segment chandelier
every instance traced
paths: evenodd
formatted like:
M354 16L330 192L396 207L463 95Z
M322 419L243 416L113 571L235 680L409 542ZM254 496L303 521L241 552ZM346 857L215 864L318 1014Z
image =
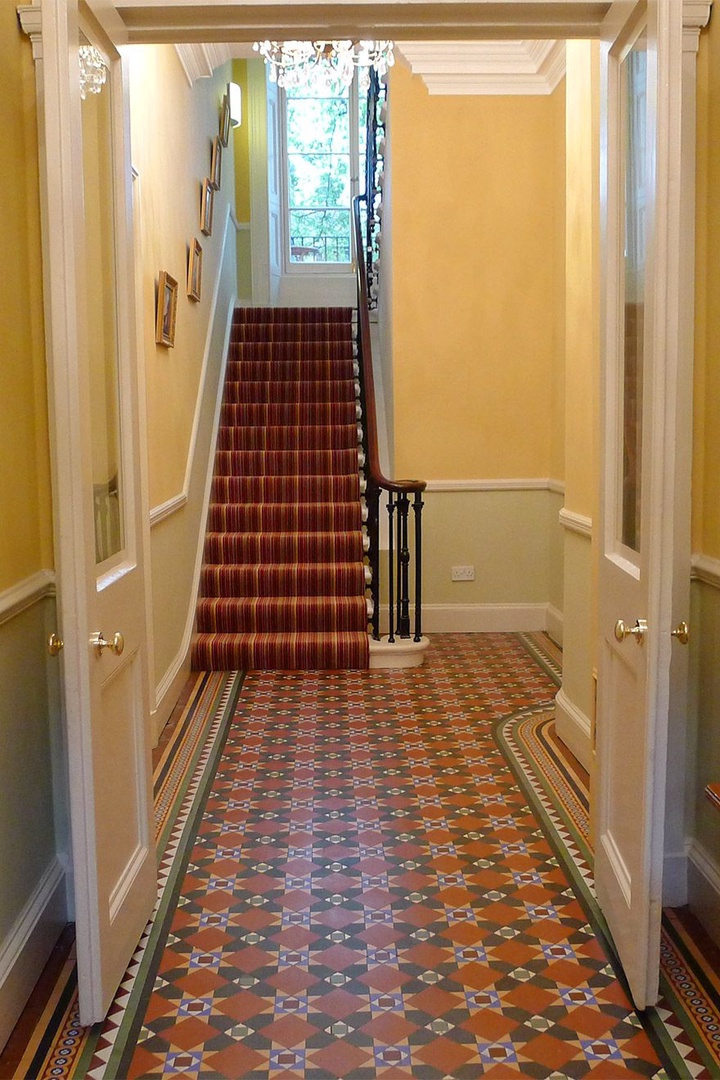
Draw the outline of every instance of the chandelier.
M357 68L366 73L373 67L381 77L394 62L393 43L389 41L366 41L336 40L331 41L268 41L256 42L253 47L264 59L269 68L270 80L287 89L296 89L312 80L321 79L329 87L336 85L348 87Z
M107 66L102 55L97 48L91 45L81 45L79 48L80 92L81 99L85 100L88 93L99 94L107 78Z

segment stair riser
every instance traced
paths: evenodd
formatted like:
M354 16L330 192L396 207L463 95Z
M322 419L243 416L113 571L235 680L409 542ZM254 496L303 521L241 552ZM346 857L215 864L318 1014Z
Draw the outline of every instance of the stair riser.
M356 399L356 386L354 380L319 380L307 382L226 382L224 404L294 404L317 403L353 403Z
M345 425L358 422L360 418L357 404L354 400L337 404L329 402L317 403L306 402L273 404L267 403L223 403L220 422L223 426L256 426L260 427L281 426Z
M237 307L233 314L233 325L247 324L245 325L273 323L296 324L339 322L351 323L354 315L354 309L349 307L307 307L303 308L275 307L256 307Z
M360 564L277 566L210 565L203 568L201 580L201 592L204 597L260 597L264 598L298 596L309 597L326 596L357 596L363 593L365 581L364 566Z
M231 335L231 343L254 342L312 342L316 341L329 342L353 342L353 330L349 324L338 322L327 322L325 323L296 323L233 324Z
M348 633L318 640L312 635L292 635L264 637L257 635L221 635L210 638L200 636L194 641L192 662L194 670L250 670L275 669L298 670L367 670L369 662L369 650L367 633Z
M299 597L276 601L272 599L246 600L235 598L214 599L210 598L199 600L197 615L197 630L202 633L300 633L304 632L323 633L346 631L362 632L367 630L367 613L364 598L339 598L316 603L312 598Z
M212 531L247 532L316 532L335 531L342 532L362 529L360 506L351 500L345 503L324 503L245 505L231 503L210 505L208 519L208 529Z
M220 503L255 503L322 502L350 502L360 498L358 476L336 477L317 476L297 477L239 477L217 476L213 480L212 501Z
M320 425L300 427L296 426L250 427L220 427L218 434L218 450L230 451L235 450L297 450L304 451L329 450L357 450L360 434L357 424L348 424L338 428Z
M328 532L284 534L258 533L245 534L244 533L209 533L206 540L204 558L206 564L286 563L291 562L320 563L325 562L362 562L364 552L361 532L334 533Z
M358 449L338 451L328 450L299 451L285 450L267 450L217 451L215 462L215 477L239 477L248 478L271 477L331 476L335 477L358 476Z
M229 360L226 370L226 381L304 381L346 379L354 379L357 375L356 367L353 359L332 360L269 361L254 358L238 361Z

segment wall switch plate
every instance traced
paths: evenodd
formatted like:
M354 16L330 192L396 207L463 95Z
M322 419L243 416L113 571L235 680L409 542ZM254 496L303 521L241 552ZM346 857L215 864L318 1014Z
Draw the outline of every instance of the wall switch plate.
M451 581L475 581L475 569L474 565L469 565L467 566L455 566L451 567Z

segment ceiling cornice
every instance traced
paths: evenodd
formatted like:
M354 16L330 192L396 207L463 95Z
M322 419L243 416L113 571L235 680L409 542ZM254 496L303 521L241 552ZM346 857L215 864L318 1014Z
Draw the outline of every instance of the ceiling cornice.
M178 57L191 87L198 78L211 77L214 70L232 58L232 49L226 44L215 43L209 44L188 43L175 45Z
M431 95L539 95L552 93L565 74L565 41L416 42L398 41L395 48L405 59L413 72L422 78Z

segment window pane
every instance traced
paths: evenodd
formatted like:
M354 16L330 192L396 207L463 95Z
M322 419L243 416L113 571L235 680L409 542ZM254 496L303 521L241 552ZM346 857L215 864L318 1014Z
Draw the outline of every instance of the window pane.
M640 539L644 335L646 249L645 238L645 116L647 93L646 45L640 38L623 62L622 70L625 117L625 264L623 398L622 520L621 541L635 551L640 551Z
M290 210L290 253L292 262L350 263L350 215L348 211L331 209L325 210Z
M310 99L297 99L289 98L287 104L288 152L293 153L349 153L349 106L346 98Z
M289 207L348 207L350 199L350 178L349 157L334 155L310 155L288 154L289 187Z

